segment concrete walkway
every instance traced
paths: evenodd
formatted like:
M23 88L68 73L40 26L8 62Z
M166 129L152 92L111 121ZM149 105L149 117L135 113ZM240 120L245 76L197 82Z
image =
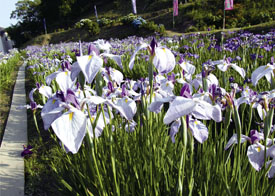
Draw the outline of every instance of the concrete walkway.
M17 109L18 106L26 105L25 88L25 63L20 68L18 74L14 90L12 102L8 119L1 147L0 148L0 196L24 196L24 158L20 156L23 149L23 144L27 145L27 116L26 109Z

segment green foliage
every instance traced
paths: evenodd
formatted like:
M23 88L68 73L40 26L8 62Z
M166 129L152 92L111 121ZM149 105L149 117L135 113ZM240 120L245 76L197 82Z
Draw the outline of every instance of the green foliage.
M97 24L98 23L100 27L106 26L110 26L116 21L106 18L101 18L97 20Z
M156 24L152 21L147 21L147 22L142 24L140 28L142 28L150 31L155 32L161 35L165 35L166 31L165 26L162 24L158 25Z
M44 34L43 21L44 17L46 19L47 33L56 32L56 29L66 29L70 28L83 17L94 19L93 6L96 5L100 14L104 15L104 18L100 18L98 22L100 27L107 26L112 26L121 22L124 24L131 24L133 20L138 17L133 14L126 15L132 11L131 0L117 0L113 1L109 0L49 0L19 0L16 5L16 9L12 12L11 17L19 20L19 23L10 27L8 31L12 39L15 40L17 47L21 46L30 39L38 35ZM223 18L224 0L182 0L179 6L179 16L175 17L176 27L173 31L186 32L190 32L195 30L199 31L206 30L210 27L212 29L222 29L223 25ZM243 27L273 21L274 19L274 4L273 0L265 0L261 1L251 0L234 0L234 9L226 12L226 28ZM153 21L157 24L164 24L166 29L172 29L172 8L173 4L171 0L139 0L137 3L138 14L148 21ZM157 30L152 24L149 24L151 29ZM98 29L93 32L90 30L91 34L97 33ZM118 19L113 18L114 14ZM111 17L105 15L111 14Z
M15 4L16 8L14 11L13 10L10 17L18 20L21 22L30 22L37 21L38 19L39 10L38 12L40 1L41 0L33 0L35 1L29 0L20 0Z
M1 53L0 54L0 115L0 146L1 144L4 133L5 127L7 120L9 112L10 105L12 100L13 87L15 83L17 72L22 63L21 54L16 50L10 50L10 53L5 55Z
M186 32L197 32L198 31L197 27L196 27L192 25L190 25L186 30Z
M238 0L240 1L234 1L234 10L225 11L225 22L226 28L244 27L245 26L258 24L268 22L274 20L274 6L272 9L272 0L260 1L246 0L242 0L244 1ZM195 24L195 27L199 30L206 30L209 26L214 25L217 29L221 29L223 26L224 5L223 4L224 1L209 0L205 1L199 0L195 2L191 15Z
M77 28L84 29L88 31L90 35L96 35L100 33L100 28L98 23L93 21L89 19L83 19L81 20L75 24L75 28Z
M11 76L12 73L16 70L18 70L19 65L23 64L22 63L21 59L21 55L16 49L11 56L10 54L6 60L1 59L0 62L0 91L4 90L2 89L10 88L10 84L11 84L13 79Z
M138 16L133 14L134 13L131 13L127 15L120 18L119 21L123 23L124 24L129 25L136 19L137 19Z

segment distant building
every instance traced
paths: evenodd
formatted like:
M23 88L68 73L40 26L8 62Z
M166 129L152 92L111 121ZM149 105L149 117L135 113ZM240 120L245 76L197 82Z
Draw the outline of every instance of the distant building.
M8 36L7 32L5 32L5 29L1 27L0 28L0 52L6 53L11 49L13 48L14 42L11 40L10 39Z

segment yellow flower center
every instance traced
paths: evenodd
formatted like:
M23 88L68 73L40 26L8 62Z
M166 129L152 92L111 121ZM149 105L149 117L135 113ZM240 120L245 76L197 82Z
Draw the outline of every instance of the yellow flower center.
M69 115L69 119L71 122L73 117L73 113L72 111Z

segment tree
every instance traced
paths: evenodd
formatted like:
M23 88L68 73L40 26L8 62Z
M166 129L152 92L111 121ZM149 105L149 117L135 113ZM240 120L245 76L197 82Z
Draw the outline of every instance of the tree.
M40 2L41 4L40 0L33 0L35 1L27 0L20 0L14 5L16 5L16 9L13 11L12 12L10 18L12 18L16 19L21 22L34 22L39 21L39 17L40 13L39 8Z

